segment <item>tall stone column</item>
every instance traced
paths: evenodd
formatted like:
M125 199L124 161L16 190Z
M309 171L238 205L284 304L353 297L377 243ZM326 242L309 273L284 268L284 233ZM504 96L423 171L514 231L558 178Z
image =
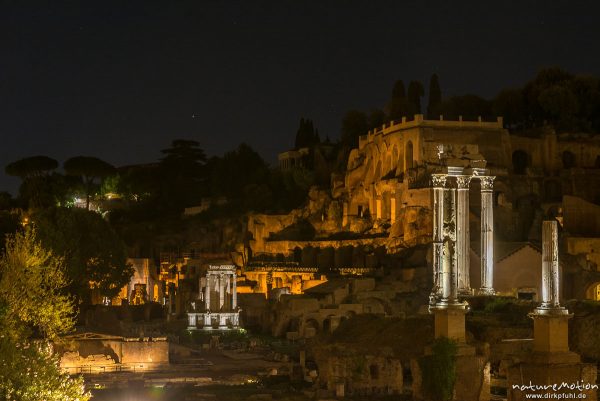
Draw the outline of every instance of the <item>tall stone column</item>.
M207 312L211 310L210 303L210 291L211 293L210 284L211 279L210 281L211 276L210 273L207 272L206 278L205 297L205 308Z
M493 234L493 186L494 176L480 176L481 188L481 284L480 293L486 295L494 295L493 282L494 253Z
M433 198L433 249L432 262L433 284L430 299L430 305L436 304L436 300L441 294L441 277L443 262L443 236L444 214L444 188L448 177L444 174L432 174Z
M224 303L225 297L224 299L225 294L224 287L224 278L222 273L218 276L219 284L219 311L222 310Z
M458 300L458 272L457 267L458 263L457 256L457 190L454 186L446 189L448 204L445 216L445 235L447 239L444 241L448 242L449 262L448 270L450 279L450 285L449 290L450 296L449 303L456 303Z
M237 280L236 275L237 274L233 273L233 284L232 303L232 309L235 311L237 307Z
M456 214L457 234L456 251L457 255L458 283L458 291L459 295L471 295L469 270L470 266L470 245L469 222L469 184L472 176L457 176L457 216Z
M558 230L556 221L544 221L542 228L542 301L541 308L556 308L560 307L559 280L558 239Z

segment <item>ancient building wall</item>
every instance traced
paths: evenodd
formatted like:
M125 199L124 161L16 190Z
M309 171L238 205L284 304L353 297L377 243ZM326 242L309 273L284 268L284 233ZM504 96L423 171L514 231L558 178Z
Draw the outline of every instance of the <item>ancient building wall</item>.
M575 136L571 136L564 139L559 138L557 145L557 150L554 156L557 164L562 168L571 168L575 167L584 168L599 168L598 162L600 162L600 143L596 140L585 138L579 138Z
M541 139L511 135L510 138L511 147L509 154L510 159L508 165L510 171L517 174L520 174L520 158L526 161L526 168L532 168L543 169L544 167L545 156L544 158L545 150L544 143Z
M577 235L595 236L600 233L600 206L576 197L570 196L563 196L563 205L564 227L567 232Z
M125 341L121 343L122 363L169 363L169 357L168 353L169 347L167 341Z
M508 131L503 129L483 129L476 126L472 127L428 127L423 129L423 141L452 145L477 145L480 152L488 163L496 166L500 166L504 167L509 165L509 150L506 146L508 135ZM436 160L427 160L431 162Z

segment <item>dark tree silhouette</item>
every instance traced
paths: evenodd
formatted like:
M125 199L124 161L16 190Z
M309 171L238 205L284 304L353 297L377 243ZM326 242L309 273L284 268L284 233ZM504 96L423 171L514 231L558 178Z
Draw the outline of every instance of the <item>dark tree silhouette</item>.
M430 119L436 119L440 117L441 111L442 98L440 85L439 80L437 74L433 74L430 79L429 88L429 93L427 111L427 117Z
M342 121L341 136L341 141L346 148L356 148L358 145L358 137L366 134L368 129L367 118L364 112L356 110L351 110L346 113Z
M424 89L422 83L418 81L411 81L408 88L408 95L407 97L409 109L409 116L416 114L421 114L421 98L424 94Z
M307 147L311 147L320 142L320 139L318 133L318 129L316 132L312 120L308 119L301 118L298 130L297 131L295 141L295 149L298 149Z
M22 182L19 192L21 197L24 202L28 203L30 208L36 208L45 206L52 202L52 189L54 181L52 174L54 170L58 167L58 162L54 159L44 156L34 156L21 159L11 163L5 167L5 172L9 175L20 177Z
M110 164L102 160L95 157L77 156L66 160L63 166L67 175L80 177L83 184L86 197L86 209L89 210L90 198L95 187L100 184L102 179L115 173L115 168Z
M392 91L392 96L390 101L388 105L388 114L390 120L397 120L408 115L408 102L406 96L404 84L402 80L395 81Z
M9 164L5 167L5 172L9 175L20 177L22 179L47 176L58 167L58 162L54 159L41 155L21 159Z
M33 215L32 220L37 230L39 238L43 245L53 250L54 254L64 258L67 274L70 281L69 289L72 294L85 301L90 301L90 286L99 290L102 295L112 297L128 282L133 272L131 268L127 263L127 255L125 247L122 241L108 223L97 213L77 208L49 208Z

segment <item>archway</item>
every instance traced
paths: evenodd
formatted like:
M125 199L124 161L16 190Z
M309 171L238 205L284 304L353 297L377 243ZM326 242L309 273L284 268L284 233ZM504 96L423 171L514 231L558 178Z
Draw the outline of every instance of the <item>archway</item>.
M396 171L398 167L399 161L398 149L396 145L394 145L392 151L392 162L391 160L392 165L392 169Z
M413 154L413 145L411 141L408 141L406 145L405 156L405 171L414 167Z
M585 298L589 300L600 301L600 282L596 282L591 284L587 287L585 294Z
M526 173L526 169L529 164L529 156L525 151L521 150L515 150L512 155L512 160L513 170L514 174L522 175Z
M304 336L307 338L313 337L319 333L319 324L317 320L313 319L308 319L305 321L304 328Z

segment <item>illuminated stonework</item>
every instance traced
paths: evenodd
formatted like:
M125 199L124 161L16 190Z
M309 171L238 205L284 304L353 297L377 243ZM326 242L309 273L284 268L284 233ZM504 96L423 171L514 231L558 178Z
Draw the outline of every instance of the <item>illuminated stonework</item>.
M200 289L204 281L204 291L200 292L201 297L199 301L204 301L204 312L196 312L196 302L192 303L192 310L188 312L188 329L193 330L197 329L199 325L205 330L209 330L216 329L220 330L239 329L239 309L237 305L237 290L236 267L232 265L222 265L218 266L210 266L207 272L205 279L200 281Z
M454 164L451 148L442 146L438 154L443 165L443 173L432 174L433 206L433 287L430 296L430 306L441 307L461 304L457 297L471 294L469 271L470 260L469 256L470 246L469 223L469 184L473 178L479 179L481 184L481 228L482 248L481 271L482 283L480 293L486 295L494 294L493 285L493 182L495 177L487 175L487 169L480 167L467 167ZM443 151L449 151L446 155Z

